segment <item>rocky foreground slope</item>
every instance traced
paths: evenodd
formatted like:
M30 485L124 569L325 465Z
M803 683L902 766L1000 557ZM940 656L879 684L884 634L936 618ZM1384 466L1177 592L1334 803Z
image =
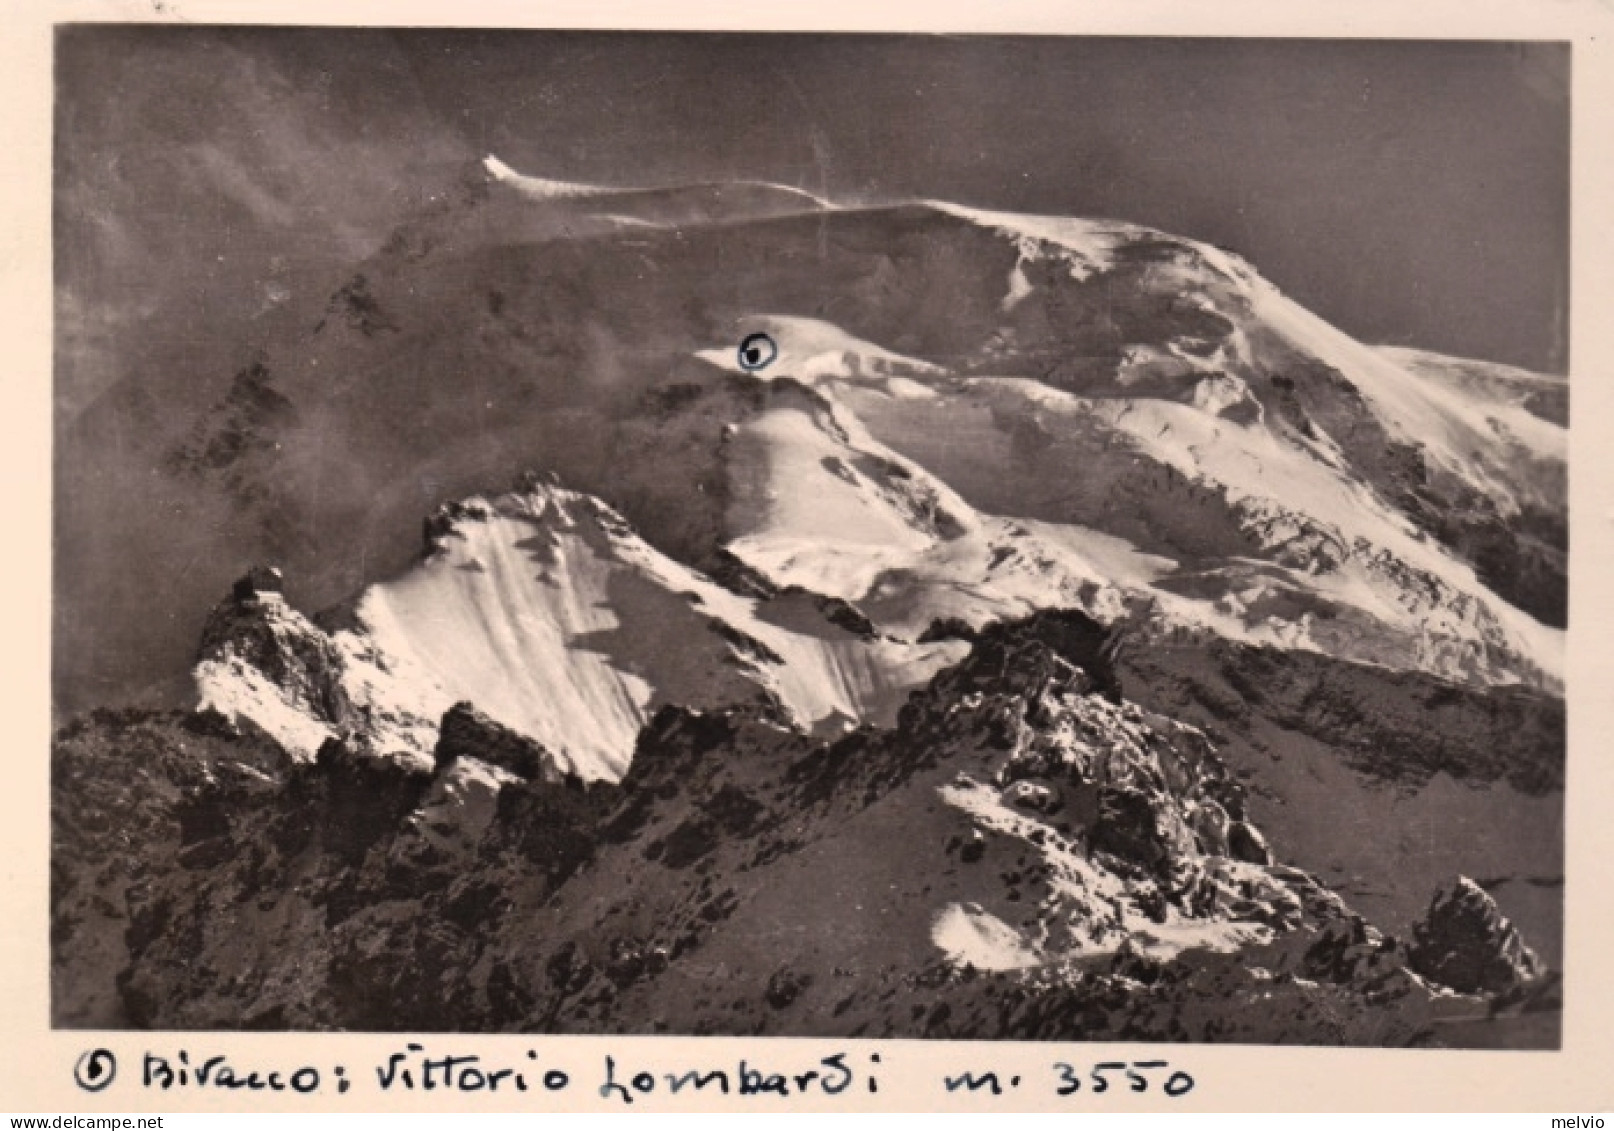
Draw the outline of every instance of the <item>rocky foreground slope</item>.
M1473 1027L1521 1026L1529 1041L1551 1040L1556 978L1474 882L1454 878L1400 937L1375 927L1321 879L1273 852L1245 785L1205 732L1139 706L1112 662L1114 639L1089 617L1052 612L982 632L965 658L912 695L893 728L862 727L834 741L817 740L756 709L661 708L642 731L622 782L587 782L559 769L553 753L460 703L447 710L431 762L384 757L334 736L307 762L209 712L185 716L101 713L59 734L55 754L55 999L59 1023L187 1028L297 1028L812 1034L1462 1044ZM1453 769L1485 778L1482 734L1453 755ZM1551 775L1551 733L1532 744ZM1470 724L1486 705L1468 702L1460 712Z

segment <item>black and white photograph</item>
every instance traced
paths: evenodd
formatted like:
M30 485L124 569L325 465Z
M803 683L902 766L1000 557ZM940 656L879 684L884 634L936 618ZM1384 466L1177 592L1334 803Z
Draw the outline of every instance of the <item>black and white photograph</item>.
M692 32L61 23L54 31L48 984L51 1030L631 1035L1559 1050L1578 981L1564 978L1570 371L1571 44L1555 40Z

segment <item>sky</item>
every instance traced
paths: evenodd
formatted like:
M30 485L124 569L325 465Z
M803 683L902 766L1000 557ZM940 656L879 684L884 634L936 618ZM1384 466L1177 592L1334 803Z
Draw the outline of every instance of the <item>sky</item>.
M407 31L94 26L67 28L58 35L58 215L73 214L58 242L59 271L75 303L117 324L79 327L84 341L112 341L136 315L108 313L161 249L175 272L215 262L215 243L269 260L277 239L291 256L356 255L394 224L437 165L491 151L524 172L563 179L647 185L738 177L786 182L849 204L922 196L1015 211L1122 218L1236 249L1287 292L1357 337L1566 372L1569 226L1569 47L1522 43ZM83 397L100 381L85 364Z

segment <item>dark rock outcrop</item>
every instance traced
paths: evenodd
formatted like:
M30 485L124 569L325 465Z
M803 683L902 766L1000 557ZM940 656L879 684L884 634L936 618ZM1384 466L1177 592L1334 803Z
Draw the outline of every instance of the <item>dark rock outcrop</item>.
M305 708L311 717L340 729L353 722L354 711L341 681L346 662L329 636L288 604L282 596L283 580L278 569L257 567L236 582L230 597L216 605L204 626L196 663L237 664L254 670L289 699Z
M468 702L459 702L445 713L441 722L435 754L437 765L441 768L459 757L471 757L501 768L529 781L560 782L565 776L553 754L541 744L516 732L492 719Z
M1273 862L1271 851L1259 830L1246 821L1239 821L1231 824L1228 831L1229 852L1235 859L1261 865L1267 865Z
M457 525L464 522L486 521L491 515L487 507L477 502L455 501L444 503L422 521L422 556L430 557L440 549L444 540L454 534Z
M280 569L270 566L255 566L234 583L232 595L237 602L246 602L266 593L284 594L284 578Z
M1186 835L1180 819L1171 809L1162 795L1152 795L1136 788L1105 786L1098 791L1097 814L1090 838L1094 848L1114 855L1150 870L1160 869L1173 857L1181 854Z
M1463 993L1503 994L1514 990L1542 974L1540 962L1490 896L1469 878L1460 876L1435 893L1426 918L1416 926L1410 955L1412 967L1425 977Z

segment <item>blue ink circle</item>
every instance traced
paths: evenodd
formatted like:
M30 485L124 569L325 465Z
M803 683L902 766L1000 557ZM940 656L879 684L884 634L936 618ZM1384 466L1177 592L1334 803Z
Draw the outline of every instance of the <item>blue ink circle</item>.
M757 332L749 335L742 341L737 352L737 360L741 368L748 372L757 372L773 362L778 355L777 345L767 333Z

